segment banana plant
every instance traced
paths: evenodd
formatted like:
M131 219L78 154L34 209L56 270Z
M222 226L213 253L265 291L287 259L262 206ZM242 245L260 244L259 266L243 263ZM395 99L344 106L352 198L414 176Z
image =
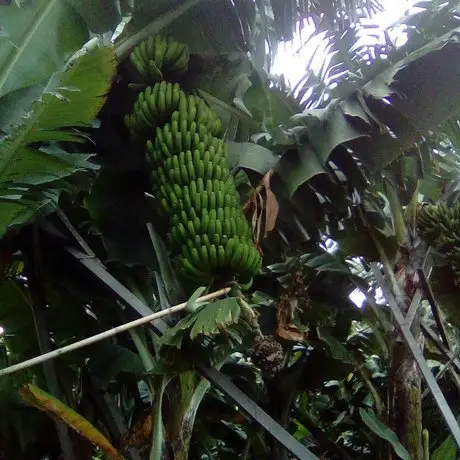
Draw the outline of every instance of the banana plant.
M147 457L160 458L168 447L185 459L194 437L204 439L191 428L203 426L198 409L209 409L209 385L183 364L172 346L192 347L207 355L224 350L214 365L228 367L232 351L241 353L239 370L260 366L259 378L245 381L250 392L260 384L270 397L254 394L283 424L288 422L291 406L308 415L296 425L296 436L313 445L319 456L330 450L337 436L342 436L341 455L351 446L366 448L366 436L390 442L396 452L405 452L383 425L379 379L369 378L368 370L382 370L365 355L362 362L349 354L354 340L358 347L370 346L363 336L347 338L353 316L348 296L355 283L374 290L373 279L354 277L343 263L315 250L325 234L336 239L345 255L359 257L364 266L371 260L394 260L406 233L398 201L412 197L415 188L406 175L410 160L401 152L455 112L459 96L453 66L458 50L455 21L383 63L367 80L352 80L357 85L338 100L327 103L328 84L341 84L341 74L325 65L307 108L269 74L264 37L269 37L272 46L292 33L293 18L314 17L321 5L260 1L214 2L195 0L184 2L116 2L105 0L94 2L56 1L7 6L3 29L9 34L0 46L0 128L8 135L0 140L0 181L5 209L0 230L9 237L1 240L0 267L6 264L11 282L11 265L18 247L14 227L20 228L40 215L60 228L70 228L58 215L51 215L59 202L88 245L112 273L128 284L126 272L140 285L145 306L152 310L169 307L183 286L172 281L168 236L169 227L159 218L157 195L143 148L132 141L124 122L145 82L134 79L137 59L127 59L134 47L158 31L185 43L190 48L190 70L178 77L181 86L203 99L221 117L236 184L257 245L264 252L265 264L287 260L301 249L315 254L302 259L310 276L307 294L316 292L317 309L297 309L293 302L280 302L273 308L280 286L289 285L290 273L278 285L269 268L254 278L250 292L261 313L259 333L275 333L289 344L287 357L274 341L241 342L241 305L231 298L201 306L176 323L160 348L167 356L158 355L159 342L146 331L138 331L68 358L78 375L61 370L71 407L110 433L110 444L128 447L147 446ZM66 261L54 258L53 245L43 240L42 256L49 302L53 340L61 344L119 324L122 307ZM283 453L250 424L234 417L225 432L230 440L247 436L244 450L282 458ZM287 386L292 397L302 376L306 379L302 399L314 398L314 404L292 404L277 393L277 383ZM113 418L93 411L94 401L101 401L89 389L100 395L112 409ZM272 346L274 361L270 370L259 343ZM40 39L51 23L69 26L54 29L48 44ZM211 451L224 458L226 446L215 442ZM329 16L336 30L347 25L334 14ZM367 426L348 437L350 427L363 423ZM350 397L347 377L350 373L356 400ZM379 421L368 411L354 408L373 405ZM305 374L305 362L310 370L322 364L321 372ZM435 83L424 65L438 70ZM148 442L137 443L138 434L146 432ZM89 31L100 35L85 45ZM164 370L169 358L178 368ZM403 194L398 187L402 176L405 180ZM85 316L84 327L73 320ZM389 344L375 338L382 350ZM109 91L116 65L118 75ZM98 116L100 129L90 123ZM64 33L71 28L73 33L71 41ZM336 289L339 298L326 296ZM342 408L352 400L354 409ZM323 426L313 432L317 419ZM374 308L372 320L380 319ZM419 83L415 94L412 81ZM75 193L61 194L67 188Z

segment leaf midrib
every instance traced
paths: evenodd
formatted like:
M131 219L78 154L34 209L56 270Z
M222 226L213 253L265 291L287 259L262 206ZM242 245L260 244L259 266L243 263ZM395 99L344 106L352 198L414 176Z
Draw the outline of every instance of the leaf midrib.
M2 92L2 90L12 70L22 55L24 51L34 35L41 25L49 13L49 12L59 0L51 0L47 3L44 3L44 8L42 5L42 12L38 14L38 16L33 23L32 27L23 36L12 52L10 62L5 66L3 71L0 71L0 95Z

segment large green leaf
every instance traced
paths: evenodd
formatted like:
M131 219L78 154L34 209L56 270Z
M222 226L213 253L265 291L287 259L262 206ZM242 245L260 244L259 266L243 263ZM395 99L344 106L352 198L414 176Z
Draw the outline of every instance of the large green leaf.
M431 456L431 460L457 460L457 446L452 436L448 436L437 449L433 452Z
M409 454L402 444L401 444L396 435L391 429L380 421L377 416L373 411L369 409L365 410L360 407L359 412L362 420L376 435L385 440L391 443L398 457L404 460L410 460L411 458Z
M0 145L0 154L4 155L0 158L0 184L15 182L22 185L39 185L51 182L62 178L80 169L95 169L95 165L93 165L87 161L92 155L82 155L70 154L63 151L51 152L44 149L35 150L26 146L21 147L14 143L8 145L8 139Z
M33 104L32 110L23 123L0 141L0 237L9 227L22 224L28 221L36 211L49 212L56 200L55 189L50 195L38 193L37 186L52 183L78 171L95 169L95 165L87 161L92 155L84 154L70 154L57 147L36 148L37 143L63 140L78 141L83 139L79 133L69 128L89 125L96 116L105 100L115 69L115 60L111 48L100 48L94 52L84 55L67 71L54 73L40 99Z
M45 215L50 213L57 207L59 196L59 190L49 190L45 193L41 193L37 196L32 193L30 197L25 193L14 195L8 190L0 190L0 237L9 229L20 226L33 220L33 218L39 215Z
M192 340L201 335L210 336L217 334L231 325L238 322L240 311L240 307L236 297L228 297L198 307L194 312L189 314L166 332L162 339L162 343L175 346L180 347L183 339L187 333Z
M223 329L237 322L240 314L240 308L236 298L229 297L215 301L201 308L196 314L194 324L191 330L190 337L193 339L202 334L209 336L218 333Z
M0 109L0 130L4 131L4 133L9 134L14 127L20 125L22 120L31 108L33 101L37 100L42 93L46 83L39 83L34 85L19 89L8 93L1 98Z
M253 143L245 142L227 142L230 161L232 165L247 169L250 169L262 175L264 175L277 164L279 160L279 156L274 153L270 150L262 146Z
M425 135L428 129L433 128L444 119L457 113L460 102L460 88L458 81L460 76L458 30L454 29L397 62L357 89L349 92L347 98L332 101L326 109L313 109L294 116L282 125L282 130L290 135L294 145L290 145L282 139L274 141L274 151L284 152L275 168L274 183L279 177L282 188L274 187L282 208L276 227L292 245L299 244L307 233L310 238L314 238L318 230L332 234L343 225L349 246L354 242L357 249L362 235L349 233L347 222L343 222L356 199L362 192L371 177L381 177L383 171ZM284 200L280 200L282 193L295 207L295 211L283 216ZM387 240L394 237L386 233L379 236ZM410 189L411 185L404 183L402 188ZM432 74L436 74L437 82L433 81ZM326 214L328 221L319 216ZM327 223L327 228L321 226L323 222ZM299 224L304 227L298 233Z
M331 358L339 360L345 363L352 363L350 355L348 351L344 345L335 337L329 333L326 329L322 328L320 332L320 339L327 345Z
M289 118L299 112L301 108L299 104L283 90L275 87L270 87L268 80L261 72L254 72L251 76L251 81L252 85L244 94L243 99L245 106L256 120L262 122L264 127L272 136L276 136L278 127L284 124Z
M344 100L335 102L326 109L316 109L307 111L292 118L290 130L302 147L298 154L305 158L290 161L290 165L281 168L280 172L292 195L298 187L318 174L325 173L325 168L334 150L342 145L351 148L356 156L363 162L364 168L373 173L380 173L382 169L403 153L404 149L410 147L427 129L432 128L450 116L458 112L460 105L460 89L457 83L460 75L460 66L457 61L460 45L456 37L460 29L456 29L425 46L389 68ZM433 74L427 68L436 73L437 82L433 82ZM282 162L289 162L289 158L284 156ZM453 60L457 65L450 65ZM343 173L347 176L346 169Z
M0 38L0 97L14 90L26 87L44 80L61 67L68 56L81 47L87 39L87 30L85 24L71 6L63 0L38 0L30 2L11 2L10 6L1 5L0 28L2 34Z
M104 102L111 85L116 68L115 57L112 48L107 47L97 49L83 56L67 71L57 73L51 78L39 103L35 105L32 116L27 124L28 136L21 142L31 142L42 140L44 136L57 134L48 132L51 130L74 126L89 126L92 121L98 113ZM50 140L49 136L44 140Z
M343 106L332 104L326 109L316 109L293 117L292 121L298 125L291 131L301 147L299 154L300 159L303 163L301 168L298 168L297 177L295 181L292 178L287 181L291 195L302 183L306 182L315 175L322 172L326 172L324 169L333 150L341 144L363 137L367 137L368 133L357 128L354 124L350 122L351 115L345 111L346 106L344 102ZM304 177L300 176L303 172Z
M144 370L142 363L138 355L130 350L120 345L116 345L104 342L93 345L89 350L83 350L88 356L88 367L91 372L99 378L102 385L107 385L112 381L116 379L119 374L128 374L141 375Z
M118 24L120 23L122 18L118 0L68 0L69 3L73 5L76 11L82 16L86 23L89 31L101 34L115 29Z
M460 109L459 92L457 83L460 75L460 66L455 58L459 55L460 44L458 40L459 26L412 53L404 59L383 72L377 77L363 87L366 95L379 98L400 94L404 97L395 97L391 101L399 112L413 124L417 131L422 132L434 127L458 113ZM451 65L447 65L449 61ZM430 72L426 72L429 68Z
M173 23L168 27L167 32L181 40L188 43L193 53L207 54L212 53L216 54L235 51L248 51L250 47L250 31L254 25L255 13L254 3L246 1L229 2L225 0L213 0L211 9L209 1L203 1L195 8L184 15L181 20ZM187 28L183 26L189 21L193 21L194 27ZM240 20L242 15L244 23Z

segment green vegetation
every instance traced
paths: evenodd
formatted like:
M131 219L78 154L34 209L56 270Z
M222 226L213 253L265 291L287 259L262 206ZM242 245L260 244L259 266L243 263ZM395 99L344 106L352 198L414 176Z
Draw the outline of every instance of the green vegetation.
M380 5L359 0L344 2L187 0L131 1L34 0L0 6L0 327L0 459L30 460L57 459L262 459L287 460L291 454L274 438L291 439L283 428L318 459L457 459L459 454L459 334L460 213L458 204L460 168L460 30L458 2L421 2L417 11L386 31L363 25L363 19L374 14ZM181 311L22 370L2 375L5 368L186 301ZM301 36L301 48L310 50L304 76L293 89L271 71L281 45L299 34L299 23L312 32ZM235 402L229 380L256 404L252 418ZM202 302L199 297L225 288L225 293ZM408 37L403 45L393 42L396 31ZM359 293L364 299L359 309L353 300ZM273 424L261 415L262 409L278 424Z

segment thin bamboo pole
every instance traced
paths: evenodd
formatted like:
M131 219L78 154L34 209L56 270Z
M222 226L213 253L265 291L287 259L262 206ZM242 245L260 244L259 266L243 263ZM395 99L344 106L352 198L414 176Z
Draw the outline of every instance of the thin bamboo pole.
M182 303L169 308L121 325L74 343L22 362L0 370L0 377L34 366L55 358L64 354L84 347L131 329L145 324L162 317L167 316L185 309L187 302ZM200 297L195 301L200 302L207 301L227 294L232 289L227 287Z

